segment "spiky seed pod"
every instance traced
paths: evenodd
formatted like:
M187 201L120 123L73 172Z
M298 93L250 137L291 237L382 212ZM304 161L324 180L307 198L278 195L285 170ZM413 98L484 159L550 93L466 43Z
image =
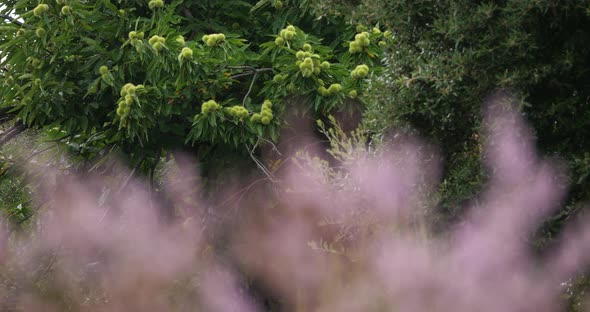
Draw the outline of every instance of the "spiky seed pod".
M161 51L164 47L164 44L160 42L157 42L152 45L152 46L156 52L157 52Z
M127 94L125 97L125 102L127 106L132 105L134 101L134 99L132 95L131 94Z
M349 53L354 54L362 51L362 47L355 41L353 41L349 43Z
M72 12L72 10L70 6L63 6L61 9L61 14L64 15L70 15Z
M49 7L47 4L39 4L34 8L33 13L35 16L40 17L44 15L44 13L48 11Z
M342 90L342 86L339 84L332 84L328 89L328 93L331 95L335 94L341 91Z
M45 36L46 34L46 33L45 29L40 27L36 29L36 33L37 37L41 38Z
M278 74L273 77L273 82L278 83L283 82L284 80L284 76L280 74Z
M189 48L188 47L184 47L181 51L180 56L185 59L189 60L192 59L193 55L193 51Z
M284 38L287 40L290 40L294 38L295 34L295 32L293 31L286 31L285 34Z

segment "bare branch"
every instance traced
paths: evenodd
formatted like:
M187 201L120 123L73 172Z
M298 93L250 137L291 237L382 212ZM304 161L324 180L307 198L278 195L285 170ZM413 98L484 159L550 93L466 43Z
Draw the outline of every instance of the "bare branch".
M251 83L247 92L242 102L242 106L244 106L246 102L246 101L250 94L257 77L258 72L257 71L254 73L254 77L252 79Z
M26 126L22 123L19 121L14 125L7 130L0 138L0 148L6 143L18 135L26 130Z
M0 18L7 20L17 25L22 27L23 25L23 23L12 17L8 15L4 14L0 14Z
M227 66L223 68L230 69L236 69L249 70L246 72L241 73L228 77L231 79L239 78L240 77L247 76L259 73L259 72L272 71L272 68L260 68L258 69L251 66L245 66Z
M256 158L253 154L258 145L260 141L260 137L255 144L249 152L250 157L263 172L268 178L271 182L275 183L280 182L280 180L274 176L274 174L268 170L264 164Z

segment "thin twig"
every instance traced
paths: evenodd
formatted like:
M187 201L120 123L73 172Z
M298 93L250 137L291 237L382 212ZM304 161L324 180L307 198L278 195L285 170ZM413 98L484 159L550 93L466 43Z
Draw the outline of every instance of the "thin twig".
M18 135L26 130L26 126L20 122L18 122L10 128L8 130L1 138L0 136L0 148L6 143Z
M7 20L17 25L22 27L23 25L23 23L12 17L8 15L2 14L0 14L0 18Z
M253 154L258 145L260 141L260 137L256 143L249 152L251 158L264 173L269 179L271 182L276 183L280 181L280 180L275 177L257 158Z
M246 72L237 74L229 77L231 79L235 79L240 77L247 76L261 72L272 71L272 68L259 68L259 69L249 66L227 66L226 69L236 69L249 70Z
M245 96L244 97L242 104L242 106L244 106L246 101L250 94L257 77L258 72L256 71L254 75L249 88Z
M125 189L128 183L129 183L137 168L135 166L126 178L122 185L119 189L119 193L120 192ZM103 215L98 222L100 224L102 223L110 210L110 207L112 206L108 206L104 211Z
M240 77L249 76L256 73L257 72L251 71L247 72L234 75L229 77L231 79L235 79Z
M229 197L224 201L216 206L218 207L222 207L231 200L235 197L244 192L248 190L252 187L257 183L269 179L267 178L261 178L252 182L252 183L238 191Z
M282 156L282 154L278 149L276 145L271 141L267 139L260 137L257 138L264 141L267 143L271 144L273 151L274 151L280 156Z

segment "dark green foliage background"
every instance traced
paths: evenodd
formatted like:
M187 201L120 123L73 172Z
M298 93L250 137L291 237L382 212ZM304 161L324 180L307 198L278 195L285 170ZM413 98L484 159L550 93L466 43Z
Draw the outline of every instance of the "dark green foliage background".
M375 78L364 123L377 139L388 140L394 132L416 132L432 141L442 149L444 172L438 193L438 219L441 224L460 220L465 207L476 202L476 194L484 187L487 173L481 163L483 157L481 147L485 139L480 130L483 103L491 94L500 91L512 94L525 118L532 126L541 154L564 162L569 176L566 187L570 187L564 208L549 218L536 235L534 244L541 249L555 237L564 223L584 212L582 208L590 197L590 1L578 0L569 1L549 0L467 1L457 0L387 1L381 2L367 1L345 2L328 0L315 2L319 7L332 10L336 13L352 12L351 20L385 24L394 32L395 43L387 53L385 75ZM580 278L574 283L571 309L577 309L580 298L575 294L581 294L588 279Z

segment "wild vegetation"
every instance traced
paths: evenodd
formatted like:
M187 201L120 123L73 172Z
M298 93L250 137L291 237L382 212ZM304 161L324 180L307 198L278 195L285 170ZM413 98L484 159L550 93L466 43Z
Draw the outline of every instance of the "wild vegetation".
M115 308L146 309L145 301L165 309L188 310L194 305L208 311L344 309L342 297L358 296L372 303L355 310L429 309L438 304L457 312L479 303L473 302L446 303L447 294L434 286L461 273L440 273L468 255L459 255L452 246L466 246L490 255L493 251L540 272L486 261L460 281L477 284L476 275L496 269L523 277L526 292L507 281L483 282L475 300L486 307L492 288L510 285L516 300L504 308L490 303L486 309L514 309L542 302L542 309L561 305L560 292L572 311L581 311L588 280L584 277L585 233L569 234L564 225L583 218L589 187L590 158L588 142L590 86L590 3L586 1L510 1L422 0L418 1L248 0L170 1L118 0L11 0L2 2L0 109L0 209L6 221L9 270L4 279L45 299L27 301L31 310L44 301L59 311ZM387 286L400 301L394 302L363 280L381 273L384 286L400 271L381 272L372 251L377 244L416 256L415 284ZM574 250L555 252L573 261L568 268L557 266L555 276L549 276L553 253L561 237L571 238ZM527 221L515 211L502 216L506 225L497 225L501 204L531 212ZM133 263L150 266L138 253L153 259L164 269L153 276L148 269L130 269ZM496 244L511 239L518 250L533 249L533 255L498 251ZM543 211L528 207L538 201L532 193L546 191L547 206L563 208ZM466 230L481 247L455 242L471 224L481 224L481 230ZM124 269L133 271L118 290L108 289ZM52 240L53 235L67 237L68 228L88 241ZM154 240L171 253L169 258L142 244ZM153 279L136 295L128 291L141 283L143 275ZM548 295L535 303L519 302L518 297ZM492 238L491 230L504 230L516 236ZM310 260L309 273L291 271ZM440 275L441 281L419 274L421 270ZM69 190L78 204L69 203L63 190ZM227 291L229 299L207 302ZM398 253L390 261L408 265ZM262 266L258 257L276 258ZM495 119L513 134L493 126ZM276 234L276 242L264 237L266 232ZM336 268L325 272L322 260ZM393 165L374 165L375 158ZM498 146L513 154L503 157ZM76 219L90 230L74 226ZM416 301L405 295L414 289ZM290 267L278 269L279 259ZM519 119L531 125L530 134ZM507 168L523 176L513 178ZM181 253L185 246L195 254ZM432 286L431 294L419 289Z

